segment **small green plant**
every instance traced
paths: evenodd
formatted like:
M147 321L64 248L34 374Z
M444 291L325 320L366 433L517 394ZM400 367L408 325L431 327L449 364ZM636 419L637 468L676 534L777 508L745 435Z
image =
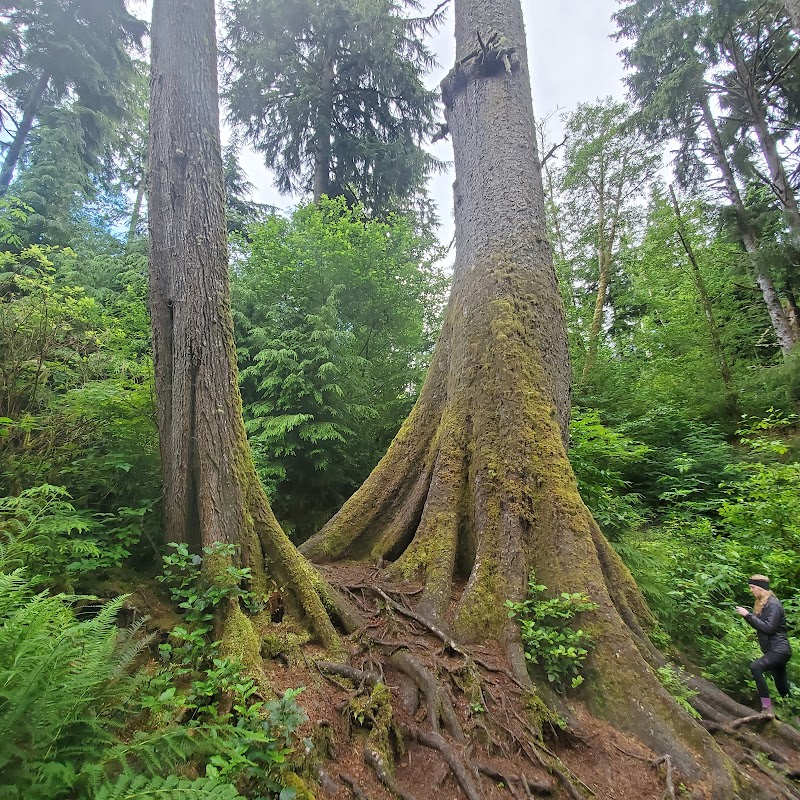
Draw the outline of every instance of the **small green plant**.
M226 598L238 598L252 613L261 610L260 602L254 594L242 587L251 579L250 569L235 566L234 557L237 549L235 545L218 542L203 548L203 557L190 553L187 544L169 543L173 551L163 557L163 572L157 579L167 585L171 597L184 612L187 622L207 622L213 617L213 608ZM203 558L229 563L223 572L209 579L202 571Z
M141 520L134 509L121 509L119 514L95 514L75 508L65 487L44 484L25 490L18 496L0 497L0 557L8 568L24 568L39 581L62 588L69 587L77 577L102 569L121 566L139 539L141 531Z
M205 762L206 777L214 780L234 782L245 796L278 796L290 800L292 790L282 786L281 771L288 769L297 742L296 731L308 718L296 701L303 689L289 689L279 698L267 701L260 698L259 687L243 666L220 653L220 643L212 640L214 610L225 599L236 598L252 611L259 608L258 598L244 587L251 576L249 569L235 566L235 545L219 543L204 549L203 556L193 555L185 544L172 544L172 551L163 558L164 568L159 580L166 584L172 598L183 612L185 624L173 629L168 641L159 645L162 664L142 693L140 704L149 713L150 727L161 730L179 727L202 736L211 733L218 744ZM204 557L227 566L210 576L203 571Z
M690 689L683 680L683 670L670 663L668 663L656 670L656 674L659 680L664 687L673 697L678 704L691 716L697 719L701 716L690 703L691 698L695 696L697 692Z
M528 594L522 602L506 601L508 615L518 621L527 659L543 668L549 681L563 688L568 680L572 688L577 688L584 680L581 669L592 643L587 633L581 629L574 629L569 623L579 613L595 610L598 606L584 593L564 593L552 598L542 597L547 587L536 582L532 572L528 584Z

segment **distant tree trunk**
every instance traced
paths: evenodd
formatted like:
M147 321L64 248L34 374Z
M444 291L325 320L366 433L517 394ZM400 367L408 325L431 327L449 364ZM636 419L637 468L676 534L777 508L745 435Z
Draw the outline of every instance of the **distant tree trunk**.
M150 275L150 304L153 331L157 409L163 474L166 536L169 541L189 543L194 550L219 542L238 545L241 563L252 568L254 590L266 596L276 586L286 587L288 604L327 645L337 638L320 598L325 585L291 545L275 519L254 469L242 420L228 282L224 184L220 145L214 0L155 0L153 11L149 173ZM220 633L224 643L238 652L243 648L256 658L259 643L245 634L247 622L237 604L223 610ZM226 565L210 564L207 569L218 572Z
M788 12L794 28L797 33L800 34L800 0L785 0L785 6Z
M131 217L126 243L126 247L130 247L136 237L138 225L141 218L141 211L146 192L147 180L147 163L145 159L142 173L140 177Z
M616 243L620 217L622 197L624 189L626 159L624 159L615 195L609 205L607 195L611 186L607 186L602 161L598 189L599 193L598 242L598 287L594 312L589 334L588 352L584 362L581 379L581 387L586 385L595 367L607 296L608 288L610 282L614 248Z
M718 128L706 96L704 96L701 105L705 125L709 134L712 158L722 177L727 197L733 208L736 215L741 240L750 259L756 281L760 289L776 336L784 356L788 356L796 343L786 314L772 280L762 269L758 259L758 246L755 232L751 224L732 169L727 157Z
M332 151L332 123L335 75L332 59L327 59L322 75L321 92L315 140L315 152L313 186L313 199L316 204L324 195L330 195L330 178Z
M751 123L769 171L770 186L784 212L795 247L800 249L800 212L794 190L785 170L783 161L778 151L774 137L769 129L764 102L757 88L756 79L744 58L735 39L732 35L729 39L728 51L736 69L739 85L745 97Z
M462 640L501 641L522 680L528 679L518 633L506 615L503 601L523 599L530 570L553 591L587 591L600 608L586 623L596 643L584 696L592 710L660 752L671 752L685 777L713 787L715 798L735 798L731 766L707 734L681 710L656 679L647 661L655 653L643 629L653 621L638 588L583 504L567 456L570 373L565 320L546 230L520 0L455 0L457 65L442 85L455 159L456 258L453 287L442 332L419 400L386 455L361 488L323 530L304 545L302 551L321 561L344 558L389 560L392 573L420 578L425 585L417 608L451 628ZM477 41L476 30L485 44L496 30L494 50L484 51Z
M41 106L42 101L52 76L49 72L44 72L31 91L23 113L23 115L14 137L9 145L0 173L0 193L5 194L12 180L16 167Z
M714 311L700 267L693 247L686 231L680 207L672 184L669 188L676 219L677 232L687 256L707 323L713 348L728 399L728 404L732 413L736 413L738 406L737 394L734 388L730 368L721 339Z

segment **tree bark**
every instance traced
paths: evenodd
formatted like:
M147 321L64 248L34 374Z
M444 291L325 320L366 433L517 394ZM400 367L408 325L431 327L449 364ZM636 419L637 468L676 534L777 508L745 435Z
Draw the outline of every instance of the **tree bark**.
M797 33L800 34L800 0L785 0L785 5L788 12L794 28Z
M31 91L20 122L15 135L8 148L0 173L0 193L5 194L12 180L17 165L32 128L51 78L50 72L44 72Z
M126 247L130 247L136 236L138 225L141 218L141 211L146 192L147 180L147 165L145 160L144 168L140 177L133 209L126 241Z
M694 281L707 323L712 345L726 392L731 412L736 413L738 405L737 395L734 388L730 368L721 339L714 311L700 267L690 240L685 228L683 218L674 188L670 185L670 194L676 219L677 230L679 238L689 261Z
M164 486L166 540L189 543L195 550L219 542L237 545L240 563L252 569L252 589L265 596L277 586L286 588L288 604L327 645L338 640L322 601L326 594L323 582L294 549L276 521L253 466L242 419L228 281L224 183L220 145L214 0L156 0L153 7L149 174L150 240L150 304L152 320L158 421ZM238 651L254 639L246 634L248 622L237 607L224 610L221 631L223 642ZM224 571L225 563L207 565L209 570Z
M756 281L761 291L774 331L784 356L788 356L796 343L786 314L772 280L761 268L758 258L758 246L754 229L750 222L731 166L728 160L707 96L704 95L701 101L701 108L705 125L709 134L712 158L721 175L726 194L736 214L740 237L751 262Z
M382 461L363 486L321 532L304 544L302 551L319 560L347 558L389 560L391 572L424 580L419 610L453 630L463 641L499 641L522 678L527 679L518 632L504 612L505 599L522 600L531 568L539 581L557 591L587 591L600 608L585 622L596 644L584 697L593 711L661 753L671 752L687 781L705 781L719 800L736 797L732 767L708 735L682 711L656 679L646 659L654 652L643 629L653 622L639 590L583 504L566 454L570 377L565 320L547 237L520 0L455 0L457 66L443 82L443 94L455 155L456 258L453 287L443 328L420 399ZM493 30L501 35L493 52L481 49L475 30L486 44Z
M605 172L601 159L600 183L598 187L599 199L598 263L599 267L598 288L594 312L589 335L588 353L582 370L581 385L586 385L595 366L603 320L608 288L610 281L614 247L616 242L621 210L622 195L624 190L626 158L624 158L614 199L609 214L607 208L607 192L610 187L606 185ZM606 234L607 216L610 229Z

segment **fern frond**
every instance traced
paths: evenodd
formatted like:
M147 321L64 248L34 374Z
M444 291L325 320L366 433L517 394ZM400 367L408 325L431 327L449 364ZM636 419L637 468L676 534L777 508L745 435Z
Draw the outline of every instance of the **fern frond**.
M93 795L93 800L140 800L144 798L151 800L245 800L232 784L219 782L213 779L201 778L192 780L175 776L164 778L138 775L132 776L123 774L115 782L108 782L99 787Z

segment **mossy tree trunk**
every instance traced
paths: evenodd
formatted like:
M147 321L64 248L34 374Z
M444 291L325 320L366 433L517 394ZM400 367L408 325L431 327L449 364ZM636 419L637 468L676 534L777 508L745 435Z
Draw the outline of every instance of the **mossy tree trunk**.
M156 0L153 10L149 172L150 278L150 308L152 317L158 421L165 497L165 524L167 541L189 543L195 550L219 542L237 544L241 563L252 570L254 590L266 594L276 585L285 589L289 604L326 645L337 639L323 603L326 593L323 582L291 544L277 523L254 469L243 424L230 303L223 169L220 145L214 0ZM242 636L243 619L237 605L222 626L224 635Z
M581 501L567 455L570 379L566 328L546 228L520 0L456 0L457 65L442 85L455 156L456 259L453 288L443 328L420 399L386 455L363 486L321 532L300 549L314 560L362 559L385 560L393 572L421 577L425 586L418 609L452 629L463 642L495 640L504 648L521 676L525 670L518 635L505 613L504 600L524 598L529 570L554 591L586 591L599 606L587 624L596 642L584 697L594 711L658 751L671 753L687 779L713 783L715 798L735 797L731 766L705 731L680 709L655 677L650 665L658 658L643 629L652 621L640 592ZM484 43L496 43L485 52L476 38L476 29Z

